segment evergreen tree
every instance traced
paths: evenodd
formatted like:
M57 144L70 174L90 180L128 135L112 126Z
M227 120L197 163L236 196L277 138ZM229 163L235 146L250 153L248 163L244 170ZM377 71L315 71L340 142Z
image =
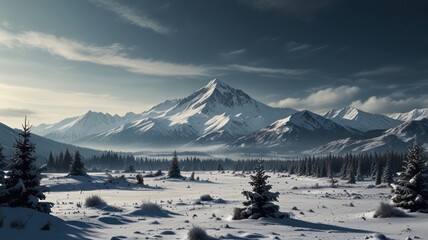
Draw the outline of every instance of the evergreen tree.
M355 174L356 176L354 165L352 162L348 165L347 183L351 184L355 184L356 183Z
M388 159L383 169L382 178L381 182L389 185L390 184L393 182L393 175L391 165L391 161L392 160Z
M424 168L426 160L423 159L422 153L419 145L416 139L415 139L412 147L409 151L407 158L405 169L406 170L402 173L402 177L406 180L410 180Z
M130 173L135 173L136 171L135 166L132 164L130 164L126 170L125 171L125 172Z
M217 169L219 172L225 171L224 170L224 168L222 164L220 163L219 162Z
M174 150L173 156L170 167L168 173L168 178L182 178L180 170L179 165L177 154L176 150L175 152Z
M347 166L347 161L343 161L342 166L340 170L340 177L343 181L344 180L347 178L346 173L348 165Z
M362 174L362 162L361 158L359 158L357 164L356 179L358 181L362 181L364 180Z
M375 185L380 185L382 182L382 167L379 161L378 161L375 166L376 166L375 175Z
M30 131L31 127L25 117L25 121L22 126L23 130L19 135L20 136L16 141L14 145L15 150L14 155L7 174L7 178L4 179L4 184L0 190L0 206L17 207L25 207L35 209L44 212L49 212L52 205L51 203L46 204L38 201L46 199L43 192L47 189L39 184L42 178L41 173L42 169L36 166L36 159L33 155L35 151L35 144L30 141Z
M391 184L393 189L392 191L394 195L391 199L395 206L404 208L408 209L412 212L428 208L428 161L423 157L419 146L416 140L415 140L411 149L409 149L409 153L407 156L407 160L405 163L405 171L400 174L400 179L395 183Z
M47 170L51 172L55 172L55 161L51 150L50 152L47 163Z
M195 173L194 171L191 173L190 180L193 181L195 180Z
M140 185L144 185L144 179L141 173L138 173L136 176L137 183Z
M87 174L84 167L84 164L81 159L81 155L80 155L79 151L76 151L74 157L74 158L70 167L70 171L68 175L69 176L87 176Z
M4 179L5 174L4 170L6 170L7 166L7 164L5 156L3 154L3 147L0 143L0 184L2 184Z
M61 171L65 172L69 171L73 161L73 158L68 149L66 149L66 151L64 155L64 158L62 164L62 168L63 170Z
M278 201L279 192L271 192L272 185L267 184L267 179L271 176L265 175L264 165L262 160L259 160L255 168L255 175L250 176L252 182L249 182L252 187L252 191L243 191L242 194L246 197L248 201L244 202L245 207L240 213L242 218L247 218L256 219L268 216L276 218L282 218L286 216L279 211L279 207L271 202L274 201Z

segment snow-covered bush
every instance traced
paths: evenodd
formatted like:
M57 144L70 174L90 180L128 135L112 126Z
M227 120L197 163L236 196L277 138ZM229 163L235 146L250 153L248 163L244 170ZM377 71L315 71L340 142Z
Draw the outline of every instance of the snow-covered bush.
M407 214L403 211L387 203L383 202L382 201L375 211L374 215L372 216L375 218L381 218L400 217L405 217L406 215Z
M100 196L96 195L94 195L87 197L85 200L85 206L88 207L98 207L107 205L107 204Z
M206 240L210 239L210 238L204 229L201 228L197 226L193 226L189 231L187 235L187 240Z
M208 194L204 194L200 196L200 200L203 201L213 201L214 199Z

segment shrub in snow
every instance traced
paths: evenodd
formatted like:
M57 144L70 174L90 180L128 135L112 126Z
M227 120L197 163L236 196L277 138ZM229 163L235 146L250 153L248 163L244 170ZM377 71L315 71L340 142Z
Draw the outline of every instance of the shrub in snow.
M394 194L391 200L395 206L403 208L408 209L412 212L428 208L428 161L422 156L422 152L416 140L415 140L412 147L409 151L404 172L400 174L400 179L395 183L391 185L393 189L392 191Z
M144 185L144 179L142 175L143 174L138 173L136 176L137 183L140 185Z
M84 164L81 159L81 155L80 155L79 151L76 151L74 157L74 158L70 167L70 171L68 175L69 176L87 176L87 174L85 170Z
M9 228L15 229L19 229L17 230L24 229L26 224L25 223L22 219L17 219L12 221L11 221L9 226L11 227Z
M13 207L23 207L35 209L49 214L51 203L42 205L39 201L45 199L44 191L46 191L46 188L40 185L42 168L38 168L36 164L36 159L33 155L35 151L35 144L30 141L30 131L31 127L25 118L25 122L23 125L23 131L19 134L20 138L16 140L14 145L15 151L12 161L8 168L7 176L4 180L4 184L0 188L0 206Z
M125 171L127 173L135 173L136 171L135 167L133 166L135 165L130 164L132 165L129 165Z
M85 206L88 207L98 207L107 205L107 204L100 196L96 195L94 195L87 197L85 200Z
M179 166L179 164L177 156L177 152L175 150L173 154L173 159L172 159L170 167L168 173L168 178L182 178L181 173Z
M143 212L163 212L163 210L161 206L155 203L149 202L145 202L140 205L140 210Z
M195 179L195 174L194 170L191 174L190 178L188 178L192 181L196 180Z
M205 230L199 227L195 226L193 226L189 231L187 235L187 240L207 240L211 238L207 235L207 234Z
M261 217L265 217L269 216L275 218L283 218L287 216L286 214L279 211L279 207L271 202L278 201L279 192L270 192L272 186L267 183L268 175L265 175L264 165L261 159L257 164L255 168L255 175L251 175L251 180L250 184L253 188L252 191L243 191L242 193L247 199L247 201L243 203L246 207L241 211L241 217L244 218L257 219Z
M51 224L52 223L48 222L46 224L42 226L41 230L45 231L49 231L51 228Z
M213 201L213 198L208 194L203 194L205 195L201 195L200 198L201 201Z
M387 203L381 202L377 209L376 209L374 214L373 217L376 218L381 218L400 217L405 217L406 215L406 213L399 209Z

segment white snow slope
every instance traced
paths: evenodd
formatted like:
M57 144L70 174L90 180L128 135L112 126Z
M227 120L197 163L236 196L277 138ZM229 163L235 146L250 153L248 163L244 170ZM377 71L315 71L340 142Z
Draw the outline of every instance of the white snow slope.
M289 108L276 108L270 107L253 99L242 91L231 87L215 78L204 87L198 90L189 96L182 99L170 100L164 102L141 114L141 119L133 122L124 124L114 129L87 138L82 141L83 144L120 144L127 145L138 144L146 146L179 143L219 143L231 142L241 136L248 134L268 125L278 119L286 117L297 111Z
M387 116L391 118L396 119L401 121L405 121L420 120L424 118L428 118L428 108L424 108L422 109L415 109L411 111L403 113L399 113L385 114Z
M368 113L352 107L347 107L337 110L333 109L324 114L323 116L336 122L337 123L347 127L359 130L364 132L372 130L383 129L387 129L395 127L401 124L403 122L400 120L393 119L383 115L377 114Z
M126 182L119 184L105 184L107 178L105 174L91 174L91 178L68 178L58 174L46 174L41 183L51 186L46 200L55 203L51 217L19 209L0 209L6 216L0 231L1 239L9 240L20 239L187 239L187 232L195 225L207 230L208 235L216 239L293 239L297 240L312 239L336 240L359 239L381 239L374 236L380 232L390 239L427 239L428 231L426 224L428 220L428 214L420 213L408 213L409 217L377 219L373 217L373 212L381 202L389 202L390 188L366 188L374 181L368 180L351 185L341 182L337 188L329 187L328 179L318 179L269 173L273 190L280 193L278 205L282 211L291 213L292 218L281 220L266 219L252 220L230 220L234 207L243 207L242 203L245 199L241 193L243 189L250 189L248 175L225 173L196 172L196 176L204 181L145 179L145 187L136 186L135 174L126 174ZM84 206L85 199L93 195L99 195L107 202L107 206L92 208ZM10 224L15 219L27 221L24 229L11 229ZM156 203L163 208L142 210L138 207L144 202ZM216 200L220 198L225 201L197 201L202 194L209 194ZM40 230L49 220L51 227L49 231ZM184 176L189 176L191 172L183 172Z

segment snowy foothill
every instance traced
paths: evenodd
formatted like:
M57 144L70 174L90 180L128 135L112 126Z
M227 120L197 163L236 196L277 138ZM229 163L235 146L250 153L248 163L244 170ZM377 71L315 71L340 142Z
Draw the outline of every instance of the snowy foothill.
M391 239L405 239L409 237L422 239L427 236L426 223L428 215L424 213L407 213L405 217L381 218L374 218L373 215L381 202L389 202L391 195L390 188L370 188L374 181L359 181L355 184L348 184L344 181L340 181L332 188L328 178L301 177L279 173L267 172L272 190L279 193L278 202L274 203L279 206L280 210L289 214L290 218L280 219L268 218L231 220L234 207L243 207L242 202L246 201L245 197L240 193L244 190L250 190L250 174L236 175L231 172L205 172L197 171L196 175L203 179L211 179L212 183L203 184L197 181L184 180L176 181L161 180L157 178L145 178L145 187L138 186L135 177L136 173L124 173L112 174L113 177L125 176L130 185L103 184L109 179L105 173L89 173L89 177L67 177L63 174L44 173L42 184L50 187L50 192L46 192L46 200L55 203L51 215L40 213L30 209L16 208L2 208L0 214L4 220L0 232L2 239L21 239L30 237L32 239L113 239L179 239L187 239L190 230L196 226L205 231L209 239L376 239L377 233L381 233ZM108 207L86 207L84 203L87 198L95 195L100 197ZM14 219L25 222L25 227L18 229L9 227ZM49 231L40 229L50 221ZM192 172L180 172L184 176L190 176ZM220 204L215 199L225 199ZM197 199L202 204L194 204Z

